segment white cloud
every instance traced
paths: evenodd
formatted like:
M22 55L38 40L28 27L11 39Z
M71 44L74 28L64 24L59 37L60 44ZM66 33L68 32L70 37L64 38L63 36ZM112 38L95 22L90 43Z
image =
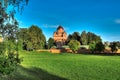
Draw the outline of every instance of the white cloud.
M115 23L120 24L120 19L116 19L115 22Z
M43 27L48 28L57 28L58 26L59 25L54 25L44 24Z
M44 24L43 27L46 28L51 28L54 29L52 28L57 29L59 25L54 25ZM63 25L64 30L69 30L69 27L64 27Z

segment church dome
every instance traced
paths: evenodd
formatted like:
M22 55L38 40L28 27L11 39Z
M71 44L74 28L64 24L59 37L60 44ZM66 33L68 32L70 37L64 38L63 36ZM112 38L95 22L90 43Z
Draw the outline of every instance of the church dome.
M61 29L65 30L64 29L62 26L58 26L57 30Z

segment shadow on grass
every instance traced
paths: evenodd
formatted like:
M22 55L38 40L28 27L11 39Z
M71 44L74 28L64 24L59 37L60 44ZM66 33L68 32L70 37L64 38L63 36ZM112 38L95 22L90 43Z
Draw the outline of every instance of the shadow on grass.
M19 66L17 70L10 76L6 78L2 78L2 80L68 80L68 79L60 77L56 75L51 74L46 71L43 70L39 68L26 68ZM0 80L1 80L1 79L0 78Z

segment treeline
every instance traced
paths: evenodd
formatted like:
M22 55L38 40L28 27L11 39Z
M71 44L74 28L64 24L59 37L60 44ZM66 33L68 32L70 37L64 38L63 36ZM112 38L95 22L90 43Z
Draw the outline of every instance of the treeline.
M73 34L69 34L68 37L67 42L66 40L66 45L68 45L71 40L77 40L80 44L81 45L89 45L93 43L93 42L97 43L102 42L102 41L101 37L95 34L95 33L83 31L81 34L78 32L74 32ZM53 38L49 38L48 43L48 48L52 48L50 47L55 46L57 45L55 44Z
M29 28L23 28L19 29L18 34L18 38L20 42L21 40L23 50L29 50L27 51L38 49L49 49L54 46L56 46L56 44L53 39L54 38L49 38L47 42L46 39L46 38L42 31L38 26L34 25L33 25ZM92 51L92 53L96 52L96 51L100 52L104 51L106 47L112 48L111 49L112 52L116 52L118 49L119 47L120 49L120 43L119 41L115 42L104 42L103 44L101 37L95 34L95 33L83 31L82 30L81 34L78 32L74 32L73 34L69 34L66 43L67 46L71 44L68 43L72 43L72 48L74 44L76 48L75 42L78 44L79 43L81 45L88 45L90 50ZM72 40L73 40L73 42L69 42ZM76 41L74 41L75 39Z
M101 37L95 34L95 33L83 31L81 34L78 32L74 32L73 34L69 34L68 37L68 44L70 40L75 40L79 41L81 45L88 45L92 43L92 42L99 43L97 42L102 42L102 41Z
M30 50L28 51L35 49L41 49L45 48L46 42L46 38L42 31L38 26L34 25L33 25L29 28L21 28L18 33L19 40L22 42L22 46L23 50Z

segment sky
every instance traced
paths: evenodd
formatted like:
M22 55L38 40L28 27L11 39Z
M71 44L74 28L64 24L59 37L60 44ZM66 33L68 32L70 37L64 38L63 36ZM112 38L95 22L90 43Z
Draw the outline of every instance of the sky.
M78 32L80 33L85 30L87 32L92 32L100 36L103 40L104 41L120 41L120 0L29 0L29 2L28 6L25 6L25 8L21 16L18 12L16 15L17 20L18 20L20 27L21 28L27 28L31 26L32 25L36 25L40 27L48 40L50 38L48 37L53 37L53 34L58 26L59 25L63 26L67 34L68 35L73 33L74 32Z

